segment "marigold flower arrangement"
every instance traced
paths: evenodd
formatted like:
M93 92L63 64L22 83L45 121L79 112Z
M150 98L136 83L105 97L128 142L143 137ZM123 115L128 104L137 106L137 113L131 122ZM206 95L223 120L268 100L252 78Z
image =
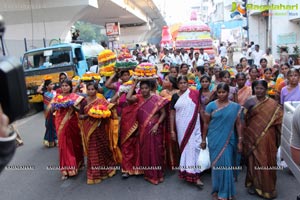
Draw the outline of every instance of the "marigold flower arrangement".
M66 108L70 107L74 105L74 100L72 100L67 96L57 95L59 96L55 97L54 102L51 104L54 109L57 110L62 108Z
M88 112L88 115L94 118L106 118L111 116L111 112L108 108L107 106L103 105L95 105L97 106L93 106Z
M114 71L114 67L116 63L116 57L115 53L110 50L104 50L98 55L98 59L100 70L100 75L105 76L111 76L115 73Z
M87 73L83 74L83 75L81 79L83 81L99 80L102 78L98 75L99 74L94 73Z
M152 63L142 63L136 67L134 72L134 76L135 75L137 79L148 79L157 78L156 71L156 70Z

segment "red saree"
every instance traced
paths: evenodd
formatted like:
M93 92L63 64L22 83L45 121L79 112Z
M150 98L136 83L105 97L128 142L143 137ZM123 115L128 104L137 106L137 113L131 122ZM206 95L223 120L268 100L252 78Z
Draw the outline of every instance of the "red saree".
M82 133L82 137L85 154L87 155L87 184L93 184L100 183L102 180L112 176L115 174L117 167L116 165L117 163L114 159L113 153L110 148L109 135L106 130L105 126L109 123L109 119L98 119L90 117L87 119L80 121L80 126ZM103 105L108 106L109 103L104 99L98 98L89 104L84 100L81 104L80 114L87 114L92 107L96 105Z
M136 167L140 165L140 161L139 159L140 155L139 148L139 138L137 133L138 125L137 118L136 118L138 107L138 103L133 103L135 104L128 105L122 108L121 117L120 134L120 138L121 142L120 144L122 155L122 165L121 163L123 173L127 173L130 175L136 175L144 173Z
M140 157L140 167L144 170L144 178L153 184L158 184L163 181L164 146L163 145L163 128L162 123L160 124L156 134L149 133L154 125L158 122L159 118L159 110L163 108L167 104L167 100L157 95L154 95L147 100L144 100L142 96L138 95L138 104L142 105L138 108L137 116L139 128Z
M79 168L83 162L84 157L83 156L82 140L81 139L80 130L78 124L78 118L72 106L67 108L62 108L56 111L55 120L56 130L58 137L59 153L60 167L61 173L65 176L73 176L77 175ZM76 103L73 105L78 105L83 98L83 97L77 95L77 94L72 93L67 96ZM54 99L56 102L57 95Z
M265 198L272 198L276 197L276 168L277 170L276 155L280 137L282 118L282 109L275 100L268 98L259 103L256 103L254 98L250 98L245 104L245 108L249 109L246 114L246 125L244 132L243 150L246 158L247 164L246 187L252 187L261 196Z
M165 155L166 163L166 167L173 170L175 168L179 166L180 153L179 149L179 145L176 136L176 141L174 141L171 137L170 117L170 111L171 111L170 107L170 103L168 103L165 108L166 108L166 117L164 129Z
M166 117L165 124L163 128L164 136L165 156L165 164L166 168L171 169L173 169L179 165L179 159L180 155L178 142L176 137L176 141L175 141L171 138L170 119L170 112L171 110L170 105L170 101L172 96L165 90L163 90L159 95L167 99L168 99L168 103L165 108L166 108Z

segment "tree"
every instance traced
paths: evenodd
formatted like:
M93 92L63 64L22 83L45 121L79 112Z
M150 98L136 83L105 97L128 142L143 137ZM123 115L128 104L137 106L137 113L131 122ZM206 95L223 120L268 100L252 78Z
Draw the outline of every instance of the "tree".
M103 41L107 41L108 39L106 35L101 34L101 29L105 29L104 28L103 26L96 25L81 21L76 21L74 25L76 30L77 28L80 32L80 34L79 39L84 41L85 42L92 42L92 40L95 40L97 42Z

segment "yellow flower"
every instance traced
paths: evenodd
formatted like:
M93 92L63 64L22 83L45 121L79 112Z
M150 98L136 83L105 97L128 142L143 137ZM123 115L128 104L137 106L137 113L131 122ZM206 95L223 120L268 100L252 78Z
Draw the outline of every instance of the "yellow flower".
M57 98L59 99L63 99L63 96L62 95L58 95Z

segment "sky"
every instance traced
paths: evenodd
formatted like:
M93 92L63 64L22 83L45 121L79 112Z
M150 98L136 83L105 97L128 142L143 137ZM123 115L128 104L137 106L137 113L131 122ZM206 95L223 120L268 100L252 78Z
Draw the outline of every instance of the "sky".
M180 22L183 22L189 19L189 18L190 13L189 0L152 0L159 6L157 7L161 7L161 10L165 9L166 15L166 21L168 24L169 25Z

